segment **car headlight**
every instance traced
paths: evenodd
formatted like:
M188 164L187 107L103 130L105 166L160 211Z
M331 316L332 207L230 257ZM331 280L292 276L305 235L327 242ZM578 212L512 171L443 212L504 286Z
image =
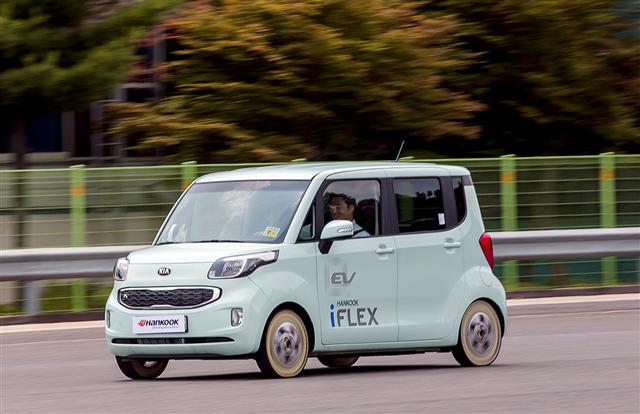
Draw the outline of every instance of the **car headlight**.
M114 270L113 274L114 280L119 281L125 281L128 273L129 264L129 260L126 258L119 258L116 263L114 267Z
M249 275L259 267L276 261L278 257L278 253L277 249L272 251L227 257L217 260L211 267L208 273L208 278L234 278Z

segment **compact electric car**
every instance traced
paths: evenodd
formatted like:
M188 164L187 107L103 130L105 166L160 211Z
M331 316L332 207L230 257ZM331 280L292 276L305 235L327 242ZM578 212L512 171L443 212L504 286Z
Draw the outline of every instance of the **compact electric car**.
M487 366L497 358L508 319L504 288L493 273L492 242L484 228L476 195L468 169L427 163L378 163L308 163L245 169L211 174L198 178L180 197L166 219L152 245L118 260L114 269L114 287L106 305L106 340L123 374L134 379L157 378L165 369L169 359L255 358L260 369L269 376L290 377L300 374L310 356L329 367L351 367L360 356L449 351L462 366Z

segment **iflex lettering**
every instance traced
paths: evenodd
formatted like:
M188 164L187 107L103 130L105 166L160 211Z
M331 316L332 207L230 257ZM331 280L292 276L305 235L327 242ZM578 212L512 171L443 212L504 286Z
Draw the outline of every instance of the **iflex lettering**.
M339 308L335 309L335 307L332 303L330 306L330 319L332 328L338 326L338 327L347 326L351 327L364 326L379 325L375 315L378 309L377 307L371 308L367 307L351 308ZM357 305L357 300L354 301ZM340 301L339 303L347 301Z

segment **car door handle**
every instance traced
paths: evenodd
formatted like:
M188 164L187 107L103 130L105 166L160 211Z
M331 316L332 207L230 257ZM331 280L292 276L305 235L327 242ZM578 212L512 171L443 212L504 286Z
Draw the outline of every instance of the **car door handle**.
M460 242L445 242L444 245L444 247L448 249L449 248L457 248L461 247L462 243Z
M394 252L394 248L392 247L380 247L375 250L376 255L377 254L389 254Z

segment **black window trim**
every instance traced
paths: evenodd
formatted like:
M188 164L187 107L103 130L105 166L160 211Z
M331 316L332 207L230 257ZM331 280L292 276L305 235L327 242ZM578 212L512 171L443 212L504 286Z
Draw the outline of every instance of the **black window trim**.
M454 208L456 222L458 223L457 226L451 227L454 228L462 224L466 221L468 214L468 206L465 189L466 186L471 186L470 181L470 176L451 176L451 189L453 197L453 210ZM453 187L454 179L458 179L459 177L462 181L462 194L464 206L464 214L462 218L458 221L457 214L457 210L455 196L455 192ZM467 178L467 180L464 179Z
M443 176L432 175L428 176L386 177L325 179L317 191L310 207L315 209L315 238L308 240L296 239L296 244L311 243L319 242L321 233L324 226L324 206L322 196L329 185L334 182L343 181L378 181L381 193L380 200L380 208L381 222L380 234L371 236L371 238L428 233L439 233L452 230L464 223L468 216L468 204L464 193L465 215L461 221L457 222L457 214L453 184L453 178L462 178L464 186L473 185L469 175ZM428 179L428 177L439 180L443 194L443 199L446 225L444 229L403 233L399 232L397 208L393 183L398 179ZM452 227L450 223L458 223Z
M310 239L306 240L300 239L300 233L304 224L304 220L302 226L298 232L295 244L315 243L318 237L318 229L316 224L317 222L317 214L313 214L312 225L314 232L314 237ZM315 195L314 198L310 205L309 210L311 210L315 213L317 213ZM309 211L305 215L305 220Z

